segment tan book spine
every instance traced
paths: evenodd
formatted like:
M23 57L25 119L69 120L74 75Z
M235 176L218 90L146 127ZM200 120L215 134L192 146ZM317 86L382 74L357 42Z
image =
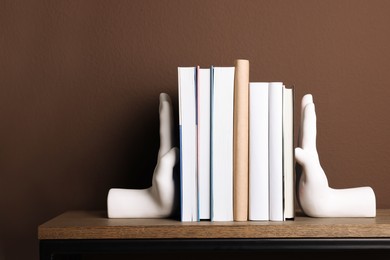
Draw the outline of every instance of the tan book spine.
M234 112L233 145L233 217L234 221L248 221L249 175L249 61L242 59L236 59L235 64Z

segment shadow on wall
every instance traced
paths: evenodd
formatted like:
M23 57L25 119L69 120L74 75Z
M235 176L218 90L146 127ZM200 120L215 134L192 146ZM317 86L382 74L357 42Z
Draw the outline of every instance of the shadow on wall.
M5 260L5 256L3 252L3 249L2 242L0 242L0 260Z
M159 114L159 110L155 108L154 104L149 107L153 107L153 111L147 109L147 112L137 115L136 123L138 119L143 123L137 126L138 128L135 132L134 129L130 138L122 138L122 144L117 147L122 146L123 150L118 152L121 156L117 161L118 168L115 174L123 176L126 176L122 184L119 184L110 188L135 189L144 189L149 188L152 184L152 180L155 168L157 165L157 159L160 143L160 120L158 115L156 119L156 113ZM180 196L180 170L179 172L180 158L177 158L177 163L173 170L173 178L175 181L175 192L174 211L172 217L178 219L180 216L179 200ZM173 146L178 147L177 143L178 139L178 126L176 120L177 116L176 109L173 108L173 113L174 123L172 131L173 137ZM131 125L125 127L130 129ZM122 185L125 183L129 185Z
M150 108L138 111L136 117L127 121L116 141L114 141L114 147L116 147L116 152L117 157L113 159L113 174L116 177L110 181L113 187L106 187L109 188L125 188L140 189L149 187L151 184L151 179L157 155L159 145L158 126L158 115L157 110L158 106L151 104ZM137 122L135 126L134 122Z
M111 184L116 185L108 188L118 188L141 189L150 187L152 179L153 172L157 162L157 156L160 142L159 137L159 95L156 96L151 104L143 107L145 109L139 112L135 118L128 120L128 124L124 126L124 130L116 142L117 152L118 158L115 159L115 169L113 169L116 177ZM174 146L179 147L179 130L178 121L177 96L171 95L174 117ZM140 122L136 126L131 122ZM130 135L125 133L133 133Z

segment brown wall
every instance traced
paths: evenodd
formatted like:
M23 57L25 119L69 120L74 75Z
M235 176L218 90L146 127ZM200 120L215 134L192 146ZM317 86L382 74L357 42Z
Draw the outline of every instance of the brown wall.
M158 146L158 94L166 91L172 98L177 112L177 66L232 65L235 58L248 58L251 64L250 81L282 81L289 85L295 85L297 109L302 96L307 93L313 94L318 116L318 148L322 165L332 187L339 188L370 185L377 195L377 208L389 208L390 115L390 33L390 1L262 1L258 0L214 1L143 0L136 1L0 1L0 259L38 259L37 225L67 210L105 209L108 189L112 187L147 187L150 183L150 177L155 164ZM296 113L296 123L300 116Z

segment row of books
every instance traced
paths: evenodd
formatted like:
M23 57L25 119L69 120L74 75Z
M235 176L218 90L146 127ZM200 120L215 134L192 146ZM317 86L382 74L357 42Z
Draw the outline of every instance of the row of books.
M180 159L181 221L209 220L214 221L236 221L261 220L282 221L294 218L293 159L293 128L294 89L287 87L281 82L249 82L249 60L238 59L233 66L201 68L197 66L189 67L178 67L178 81L180 144Z

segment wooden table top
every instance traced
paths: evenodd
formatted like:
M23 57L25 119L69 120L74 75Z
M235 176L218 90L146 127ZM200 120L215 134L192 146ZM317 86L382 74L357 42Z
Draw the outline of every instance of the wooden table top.
M390 209L378 209L376 218L313 218L298 214L295 220L282 222L266 221L222 222L201 221L197 222L183 222L173 219L109 219L105 211L72 211L66 212L44 223L38 227L38 240L57 239L154 239L215 238L390 238Z

